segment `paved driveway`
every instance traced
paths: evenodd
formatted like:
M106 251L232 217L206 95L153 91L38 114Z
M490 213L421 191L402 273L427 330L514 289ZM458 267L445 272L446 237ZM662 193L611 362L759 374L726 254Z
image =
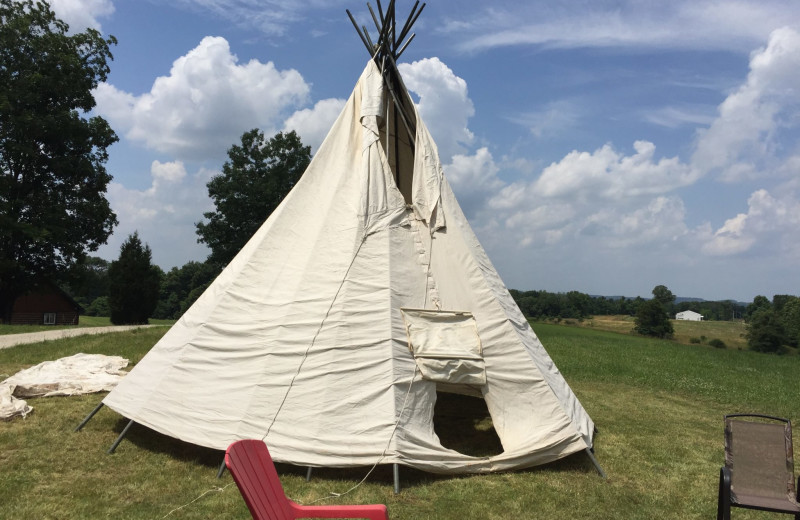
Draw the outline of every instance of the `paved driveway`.
M64 329L18 334L0 335L0 349L11 347L17 345L58 339L82 335L97 334L125 331L139 328L161 326L163 325L134 325L130 326L121 326L91 327Z

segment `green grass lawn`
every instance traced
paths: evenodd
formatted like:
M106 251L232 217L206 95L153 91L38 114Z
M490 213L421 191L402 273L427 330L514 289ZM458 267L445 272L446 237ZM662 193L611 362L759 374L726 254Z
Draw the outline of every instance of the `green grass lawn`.
M655 340L582 328L540 324L534 326L545 346L599 428L595 451L609 478L603 481L582 454L526 471L466 477L441 477L401 468L402 494L393 495L391 469L383 466L355 491L330 503L386 503L392 519L504 519L508 518L681 519L714 518L717 480L723 457L722 415L733 412L761 412L785 416L796 422L800 414L800 356L780 356ZM135 426L113 456L105 453L127 421L110 410L104 409L79 434L71 431L101 399L100 394L80 397L30 399L35 411L30 417L0 424L0 518L161 518L210 490L204 497L167 517L180 519L249 518L246 508L228 473L218 481L215 476L222 453L192 446ZM159 329L73 338L0 350L0 373L8 374L41 361L81 352L124 355L136 363L166 330ZM304 503L350 488L365 475L368 468L316 470L311 483L305 483L304 469L281 465L278 470L289 495ZM782 518L768 513L735 510L736 519ZM485 430L487 420L477 414L468 418L478 430ZM460 422L458 428L469 431L469 423Z

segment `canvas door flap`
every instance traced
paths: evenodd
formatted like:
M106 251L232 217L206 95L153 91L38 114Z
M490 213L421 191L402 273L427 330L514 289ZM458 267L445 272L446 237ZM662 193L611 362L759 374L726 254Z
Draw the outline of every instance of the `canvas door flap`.
M440 323L435 326L427 326L416 323L408 325L409 335L412 339L411 346L415 356L426 357L456 357L470 359L482 359L480 344L474 322L454 323Z
M428 358L416 357L415 360L420 370L420 373L424 379L436 382L456 384L475 385L486 385L485 367L483 360L450 359Z
M486 385L485 367L477 325L471 313L467 312L401 309L406 326L409 347L424 379L438 382L455 384Z

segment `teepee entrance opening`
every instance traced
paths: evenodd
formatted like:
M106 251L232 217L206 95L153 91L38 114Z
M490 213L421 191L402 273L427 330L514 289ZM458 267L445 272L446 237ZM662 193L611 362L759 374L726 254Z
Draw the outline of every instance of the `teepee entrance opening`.
M486 403L482 397L441 391L437 391L433 420L434 430L443 446L468 456L485 457L497 455L504 451L499 437L496 432Z

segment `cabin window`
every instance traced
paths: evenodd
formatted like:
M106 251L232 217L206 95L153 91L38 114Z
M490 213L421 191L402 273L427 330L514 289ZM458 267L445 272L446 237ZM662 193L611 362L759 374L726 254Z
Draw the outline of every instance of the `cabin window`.
M56 323L56 313L44 313L43 324L46 325L55 325Z
M401 309L404 319L408 336L409 347L414 357L423 379L443 383L466 385L486 385L485 366L476 322L472 314L468 312L442 311L411 309Z

